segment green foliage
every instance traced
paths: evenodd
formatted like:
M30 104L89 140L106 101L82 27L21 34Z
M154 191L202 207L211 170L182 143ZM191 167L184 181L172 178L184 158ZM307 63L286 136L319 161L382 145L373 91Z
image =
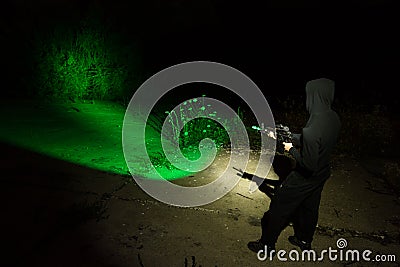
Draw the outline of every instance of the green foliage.
M221 147L229 143L229 137L227 133L230 129L225 130L221 123L227 124L227 119L218 118L218 112L213 110L210 104L206 105L197 103L197 97L184 102L180 105L178 113L174 110L170 112L168 111L165 113L170 115L167 119L169 124L172 126L174 134L173 138L179 144L181 148L197 147L200 141L206 138L209 138L213 140L217 148Z
M139 58L133 46L127 44L118 36L96 19L87 19L76 25L56 25L49 31L36 35L34 42L34 85L40 96L60 98L87 99L112 100L123 99L134 86L138 80L137 69Z
M180 147L194 147L198 145L200 141L206 138L212 139L215 143L217 148L219 148L228 143L229 143L229 137L227 133L221 124L215 121L208 118L198 118L188 122L182 129L177 137L179 141Z
M169 137L171 141L177 142L184 156L191 160L197 160L201 155L199 149L200 141L206 138L213 140L217 150L230 144L228 133L231 129L226 129L221 125L227 123L227 119L223 119L219 117L217 112L212 110L211 105L198 105L196 98L183 102L176 110L170 111L166 111L162 117L160 114L152 114L147 122L147 127L151 127L159 132L161 137L161 131L164 120L172 127L173 135ZM146 136L146 146L152 164L157 168L163 167L171 170L175 168L171 164L166 157L163 151L160 139L157 140L151 136Z

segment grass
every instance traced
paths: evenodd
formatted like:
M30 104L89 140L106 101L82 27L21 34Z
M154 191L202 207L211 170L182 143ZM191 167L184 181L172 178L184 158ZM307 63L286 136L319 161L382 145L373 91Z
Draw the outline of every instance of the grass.
M149 155L153 166L160 168L166 168L169 170L177 169L167 158L162 148L161 139L163 133L169 141L179 145L179 148L184 157L192 161L198 160L202 156L199 147L201 141L207 138L212 140L217 150L229 145L230 141L228 133L230 129L224 129L223 125L229 125L229 123L238 123L233 121L229 122L227 118L220 118L218 112L214 110L210 104L206 105L200 99L194 98L183 102L174 109L170 111L165 111L163 115L154 113L150 116L146 126L156 131L160 134L156 137L150 134L146 134L146 147L148 151L153 151ZM162 132L164 121L169 130L166 134Z
M73 25L64 25L59 23L40 30L33 38L32 65L33 72L32 79L33 89L39 97L45 98L72 99L121 100L133 89L139 79L138 71L139 53L135 51L133 43L128 44L114 31L106 27L92 15Z

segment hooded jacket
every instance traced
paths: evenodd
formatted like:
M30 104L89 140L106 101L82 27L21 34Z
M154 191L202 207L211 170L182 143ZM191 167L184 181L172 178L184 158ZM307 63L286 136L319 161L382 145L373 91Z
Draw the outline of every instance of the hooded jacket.
M330 164L331 155L336 145L341 125L340 120L336 112L330 108L334 98L334 92L335 86L334 81L324 78L308 81L306 87L306 108L310 115L309 119L300 136L299 142L301 147L300 153L296 148L292 147L289 152L293 155L296 161L296 171L306 178L314 177L324 179L330 176Z

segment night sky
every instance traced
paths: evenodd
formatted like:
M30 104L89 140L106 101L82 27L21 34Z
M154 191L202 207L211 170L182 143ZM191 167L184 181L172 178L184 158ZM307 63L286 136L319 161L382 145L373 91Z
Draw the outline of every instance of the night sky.
M267 95L292 94L304 93L305 81L323 76L334 79L337 84L337 95L368 98L377 101L394 102L391 94L397 87L396 77L399 63L398 41L396 39L398 17L394 8L393 1L346 1L346 5L336 1L299 1L256 1L237 2L220 0L216 1L186 1L180 0L168 1L156 0L150 1L96 0L90 1L46 0L34 1L5 1L2 13L2 31L37 31L40 25L62 20L75 21L89 13L99 11L104 21L129 38L136 40L143 56L143 67L144 79L165 68L182 62L201 60L214 61L229 65L248 75ZM17 48L23 46L15 40Z
M386 6L340 8L336 6L313 8L307 7L285 8L273 8L255 4L238 4L224 5L221 0L216 7L216 24L199 27L193 30L176 32L165 35L161 42L148 46L148 54L154 56L151 64L158 58L163 66L173 63L198 59L222 62L241 70L251 78L268 94L274 94L274 91L293 93L303 92L306 80L324 76L335 79L340 90L357 94L374 91L389 92L393 90L395 78L398 68L398 56L396 36L395 12Z

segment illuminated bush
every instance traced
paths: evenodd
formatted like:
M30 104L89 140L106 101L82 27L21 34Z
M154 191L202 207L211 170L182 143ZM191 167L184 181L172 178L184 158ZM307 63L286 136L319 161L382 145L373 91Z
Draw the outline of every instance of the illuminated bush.
M218 117L218 113L212 110L211 105L206 105L202 106L198 109L191 105L192 101L197 101L197 99L192 99L181 104L177 111L166 111L164 115L170 115L167 119L167 123L172 126L173 134L170 138L179 144L182 154L187 158L194 161L200 157L199 145L201 140L208 138L212 140L218 150L230 144L228 133L227 132L231 129L224 129L222 119ZM154 136L146 135L146 145L149 156L154 166L159 167L163 167L169 169L175 169L168 160L163 152L161 142L161 131L164 120L166 116L161 116L158 114L152 114L147 122L147 126L157 130L160 134L156 139ZM189 119L197 116L205 116L189 120ZM179 125L183 126L181 130ZM148 133L152 131L145 131Z
M178 112L174 111L167 111L166 114L170 114L168 122L174 130L174 139L179 143L181 147L188 147L197 146L202 139L209 138L213 140L218 148L225 144L229 143L229 137L221 124L222 120L218 115L217 111L212 110L211 105L199 104L197 102L197 98L194 98L182 103L178 109ZM191 120L187 118L194 118L197 116L201 117ZM180 124L184 127L180 131Z
M87 19L74 26L59 24L47 32L36 35L34 42L34 86L40 96L63 98L86 99L115 100L125 98L138 80L138 55L132 44L125 44L118 34L114 33L95 20Z
M213 139L218 149L224 145L229 143L229 137L221 124L213 120L205 118L200 118L189 121L180 132L178 138L180 147L197 147L201 140L208 138Z

